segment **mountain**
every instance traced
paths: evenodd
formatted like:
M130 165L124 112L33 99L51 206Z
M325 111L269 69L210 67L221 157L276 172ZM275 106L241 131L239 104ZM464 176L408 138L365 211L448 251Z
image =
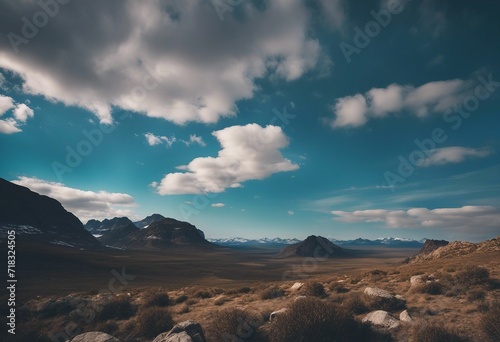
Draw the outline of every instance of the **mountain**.
M116 217L112 219L104 219L103 221L93 220L89 220L84 226L87 230L93 234L97 235L101 235L106 232L113 229L126 226L131 225L135 227L134 223L126 217Z
M151 223L163 220L165 217L159 214L156 214L156 213L147 217L140 221L134 222L135 225L139 228L147 228Z
M31 241L63 245L81 248L97 248L102 246L92 234L85 230L83 225L77 217L64 209L60 202L47 196L40 195L25 187L19 186L4 179L0 178L0 236L5 237L8 230L15 230L18 238Z
M122 217L120 218L116 217L110 220L106 219L102 221L100 226L97 231L100 236L98 236L98 239L102 244L112 246L119 245L127 241L127 236L132 233L138 231L139 229L131 220L126 217Z
M328 239L334 244L342 246L375 246L401 248L421 248L426 239L420 240L420 241L409 239L388 237L390 238L380 238L373 240L359 238L354 240L344 240ZM285 245L289 245L301 242L301 240L294 238L287 239L279 238L274 238L248 239L237 237L235 238L229 238L207 239L211 242L218 245L232 247L274 247L279 248Z
M133 229L127 234L122 231L118 231L115 236L115 241L112 237L115 230L108 231L110 232L102 235L100 239L106 238L106 244L111 246L123 248L134 248L139 249L148 248L159 249L183 246L208 247L215 246L205 239L203 232L187 222L180 221L170 218L166 218L160 221L156 221L152 223L146 228L141 229L137 228Z
M483 252L487 252L500 251L500 236L498 237L478 243L465 242L461 241L450 242L442 240L427 240L424 246L417 254L405 260L404 263L413 263L430 260L434 260L446 258L454 258L460 256Z
M284 257L296 256L305 257L312 257L316 258L333 257L343 254L343 249L340 247L334 244L329 240L323 237L319 236L311 235L301 242L296 243L285 247L279 252L279 256Z
M302 241L294 238L290 239L274 238L248 239L236 237L237 238L231 238L207 239L212 243L223 246L236 247L241 247L245 246L252 247L272 247L270 246L282 247L286 245L290 245Z

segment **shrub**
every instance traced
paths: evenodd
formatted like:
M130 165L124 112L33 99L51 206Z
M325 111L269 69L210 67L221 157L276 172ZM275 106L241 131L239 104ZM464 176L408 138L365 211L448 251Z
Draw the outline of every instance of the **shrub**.
M151 338L155 337L161 333L169 331L174 325L174 322L168 308L160 307L153 307L145 310L140 311L136 317L135 332L137 336Z
M420 284L414 287L414 291L418 293L428 294L433 295L438 295L443 293L444 291L444 287L441 283L433 281L425 283L421 284Z
M204 291L200 290L201 291L197 291L194 295L196 297L204 299L211 298L212 296L208 291Z
M284 295L284 291L275 285L264 290L261 294L261 299L265 300L270 299L274 299L280 297L281 297Z
M144 302L144 306L147 307L151 307L155 306L162 307L169 306L171 302L169 297L167 293L165 292L153 292L145 296Z
M484 300L486 294L484 290L479 288L475 288L470 290L467 295L467 299L470 303L471 302L479 300Z
M326 295L324 287L321 283L315 282L310 282L312 283L307 283L304 287L304 291L305 295L310 296L319 297L323 297Z
M249 293L251 292L251 288L249 287L243 287L239 289L238 288L237 293Z
M212 322L207 332L207 340L220 341L249 341L256 340L256 330L263 324L263 320L260 314L237 308L230 308L219 311L214 314Z
M382 340L383 336L379 333L372 330L369 325L366 325L358 321L344 311L337 307L332 303L328 303L317 298L307 298L294 302L288 310L276 320L271 323L270 342L288 342L311 341L319 342L336 341L373 341ZM384 340L390 340L388 337Z
M459 342L466 341L461 336L454 332L450 329L442 325L425 323L420 325L415 325L411 330L411 334L410 341L413 342Z
M189 306L186 304L181 305L177 310L177 313L180 314L188 313L190 310Z
M369 308L367 307L365 302L360 295L361 294L355 293L351 293L351 294L345 297L341 300L341 307L348 313L352 315L355 315L364 313L369 311Z
M339 293L345 293L349 292L349 289L344 286L343 283L334 282L329 284L329 288L332 292Z
M465 286L469 286L483 284L489 280L489 271L483 267L477 266L470 266L465 269L459 272L455 275L455 279L457 283Z
M175 299L175 303L178 304L185 302L188 298L186 295L182 295L180 296Z
M135 306L131 304L130 299L126 296L120 296L114 298L109 302L103 305L101 310L97 313L96 318L99 321L104 321L112 319L119 320L124 319L128 319L133 316L134 316L137 310Z
M480 326L482 331L486 338L493 342L496 341L500 341L500 303L494 303L492 307L481 317Z
M396 298L389 298L379 297L364 295L363 299L366 306L369 310L377 310L394 311L406 308L406 304L404 300Z

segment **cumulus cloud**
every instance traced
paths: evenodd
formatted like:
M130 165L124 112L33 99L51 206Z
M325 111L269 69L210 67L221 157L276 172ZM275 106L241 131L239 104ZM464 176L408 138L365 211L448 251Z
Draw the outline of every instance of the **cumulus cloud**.
M288 211L288 215L293 215L296 213L294 211L290 210Z
M104 191L87 191L68 187L61 183L51 182L45 181L37 178L25 177L19 177L11 182L24 186L37 193L51 197L61 202L65 209L71 212L79 218L84 223L91 219L97 219L101 220L105 218L120 217L125 216L134 217L133 212L129 209L137 205L134 200L129 194L117 193L111 193Z
M379 118L403 111L406 111L418 117L424 117L432 113L443 113L454 105L460 102L469 88L469 83L465 81L456 79L454 80L430 82L426 84L416 87L408 85L404 86L396 84L392 84L385 88L374 88L363 94L357 94L340 98L336 102L331 108L335 115L334 118L329 120L330 126L334 128L343 127L357 127L362 126L367 123L370 118Z
M211 204L211 207L223 207L226 205L223 203L215 203Z
M145 136L147 143L151 146L153 146L165 143L168 147L173 146L171 145L177 141L177 140L174 136L170 137L171 138L164 136L155 136L154 134L150 133L146 133Z
M34 111L25 104L16 104L14 100L10 97L2 95L0 95L0 116L2 116L8 112L12 110L12 116L5 119L0 120L0 134L10 134L17 133L23 131L18 127L25 123L30 118L34 116Z
M206 146L206 144L201 137L194 134L191 134L189 140L182 140L183 143L187 145L185 146L189 146L193 144L197 144L201 146Z
M210 192L215 193L223 192L227 188L233 188L242 187L241 183L248 180L257 180L266 178L275 173L296 170L299 166L284 158L279 150L288 145L288 140L280 127L269 125L263 128L257 124L250 124L243 126L231 126L212 133L218 140L222 148L218 153L218 157L202 157L196 158L188 164L177 168L188 172L169 173L158 183L152 184L160 195L174 194L197 194Z
M423 228L452 229L462 231L470 231L472 227L483 230L491 230L498 229L500 222L500 208L489 206L464 206L457 208L440 208L436 209L418 208L413 208L406 210L393 210L377 209L373 210L343 211L332 211L336 221L350 223L364 222L365 223L378 222L384 224L386 228Z
M428 167L434 165L442 165L452 163L459 163L464 161L469 158L478 158L485 157L491 154L493 152L491 150L486 148L480 149L471 148L456 146L451 146L453 147L448 147L436 149L428 152L428 157L421 162L420 166Z
M15 73L22 81L22 88L25 93L43 96L50 100L84 108L92 112L104 123L112 122L111 108L117 107L154 117L166 119L181 124L191 121L214 123L221 117L237 115L236 101L252 98L257 89L256 80L269 76L291 81L318 67L325 57L318 40L310 36L310 13L303 1L276 0L267 2L265 6L256 6L253 1L247 1L238 6L239 16L227 13L221 21L209 0L125 1L70 2L61 6L58 15L49 18L50 24L40 28L43 32L27 43L12 43L8 38L0 40L0 67ZM1 1L0 6L0 27L2 32L11 32L21 36L22 17L41 10L37 1Z
M9 110L15 107L14 100L10 97L2 95L0 95L0 116L2 116L4 114Z

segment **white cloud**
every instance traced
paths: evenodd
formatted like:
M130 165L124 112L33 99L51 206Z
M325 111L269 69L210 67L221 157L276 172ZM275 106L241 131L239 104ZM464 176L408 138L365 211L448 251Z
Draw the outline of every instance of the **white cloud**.
M458 208L440 208L431 210L426 208L413 208L406 210L387 210L383 209L367 210L360 210L351 212L343 211L332 211L331 213L336 216L335 221L350 223L362 222L366 223L377 222L384 223L386 228L423 228L450 229L460 231L470 231L473 226L475 229L484 231L498 229L500 222L500 209L492 206L465 206Z
M0 116L1 116L7 112L9 110L15 107L15 105L13 99L10 97L2 95L0 95Z
M370 118L385 117L392 113L397 113L403 111L407 111L418 117L424 117L432 113L443 113L454 105L460 102L467 91L469 86L468 82L461 80L434 81L417 87L392 84L385 88L374 88L364 94L357 94L337 99L336 103L332 107L335 117L328 121L332 128L345 127L358 127L367 123Z
M26 105L24 104L19 104L15 109L13 114L15 118L16 118L18 122L26 122L28 118L30 118L34 116L34 114L33 110Z
M25 104L16 104L12 98L4 95L0 95L0 116L2 116L6 113L14 108L12 112L13 117L5 118L7 119L0 120L0 134L10 134L17 133L23 131L18 127L23 124L30 118L34 116L34 111Z
M65 209L71 212L79 218L84 223L90 219L100 219L127 216L130 218L135 218L130 208L136 206L134 199L129 194L117 193L111 193L104 191L88 191L67 187L63 184L54 182L48 182L37 178L23 177L19 177L11 182L27 187L33 191L53 198L61 202Z
M479 157L485 157L491 154L493 152L489 149L478 149L455 146L451 146L453 147L448 147L436 149L430 151L428 157L422 161L420 165L426 167L434 165L440 165L452 163L459 163L464 161L468 158L473 157L481 158Z
M177 140L174 136L170 137L171 138L164 136L155 136L155 135L151 133L147 133L146 132L145 137L149 145L152 146L158 145L164 143L169 147L173 145L172 144L176 142Z
M288 213L288 215L293 215L296 213L294 211L290 210L286 213Z
M185 146L190 146L190 145L195 143L201 146L206 146L206 144L201 137L194 134L191 134L189 140L182 140L183 143L187 145Z
M5 134L9 134L21 132L22 130L18 128L18 124L15 120L11 118L8 118L4 120L0 120L0 133Z
M226 205L223 203L215 203L211 204L211 207L223 207Z
M227 188L242 187L241 183L248 180L264 179L275 173L296 170L299 166L284 158L279 150L288 145L288 140L280 127L269 125L264 128L256 124L249 124L245 126L231 126L212 133L220 143L222 148L218 153L218 157L200 157L193 160L187 165L182 166L182 170L188 171L184 173L179 172L166 174L160 183L155 188L160 195L174 194L195 194L211 192L216 193L222 192Z
M341 29L344 24L345 24L346 20L345 12L343 6L342 0L320 0L321 7L323 15L325 16L326 20L331 27L337 29Z
M117 2L70 2L43 28L43 32L26 45L21 43L18 47L20 53L15 52L8 39L0 40L0 67L15 73L22 81L22 89L25 93L43 96L50 100L84 108L92 112L104 123L112 122L111 108L116 107L182 124L191 121L214 123L221 117L237 115L236 101L252 98L258 88L256 81L267 76L291 81L318 67L324 55L318 40L310 36L310 13L303 1L275 0L257 8L253 1L247 1L238 6L241 16L227 12L221 22L210 1L200 0L168 1L139 1L130 0ZM40 10L37 2L19 1L11 3L0 2L0 25L3 32L19 32L19 20L12 20ZM93 18L90 26L87 18Z

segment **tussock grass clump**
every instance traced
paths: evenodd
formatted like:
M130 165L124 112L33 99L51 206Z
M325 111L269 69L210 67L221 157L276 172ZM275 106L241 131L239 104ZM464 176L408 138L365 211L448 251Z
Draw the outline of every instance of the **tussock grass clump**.
M304 285L304 294L307 296L321 297L325 297L326 295L324 287L321 283L315 282L310 282Z
M335 305L316 298L306 298L301 300L294 302L288 310L272 323L270 334L270 342L288 342L311 341L319 342L336 341L390 341L390 337L386 337L372 330L370 326L362 323L357 320L350 314L346 311Z
M349 289L342 284L344 283L333 282L329 284L328 287L330 290L331 291L335 293L345 293L349 292Z
M466 340L458 334L451 329L441 324L424 323L424 324L417 325L413 326L410 332L410 342L465 342Z
M470 302L482 300L484 300L486 296L486 292L483 289L479 288L475 288L470 290L469 291L467 294L467 300Z
M175 299L175 303L178 304L185 302L188 298L186 295L182 295L180 296Z
M130 302L130 298L127 296L119 296L114 298L109 302L103 305L101 310L97 313L96 318L97 321L104 321L113 319L116 320L121 320L128 319L136 314L137 308Z
M420 284L414 287L413 291L417 293L427 294L432 295L439 295L444 293L444 291L445 287L440 283L438 282L432 281L426 283Z
M484 334L485 338L492 342L496 341L500 341L500 303L499 302L493 304L487 312L481 317L480 326L481 330Z
M202 290L198 290L194 295L195 297L203 299L211 298L212 296L212 294L210 292Z
M262 316L256 312L250 312L250 311L237 308L229 308L218 311L214 314L212 322L206 332L207 340L220 341L258 341L257 330L263 323Z
M489 281L489 271L483 267L477 266L468 266L467 268L459 272L455 276L455 283L465 286L469 286L483 284Z
M284 291L278 287L276 286L272 286L262 291L261 296L260 294L261 299L265 300L278 298L284 296Z
M164 292L153 292L147 294L144 299L144 306L147 307L155 307L153 306L161 307L165 307L170 305L171 303L168 293Z
M367 306L365 301L364 301L362 296L358 293L351 293L344 297L341 297L340 302L341 307L345 310L352 315L355 315L365 313L369 311L369 309Z
M135 318L134 330L136 337L140 337L153 338L162 333L170 330L174 326L174 322L172 318L171 314L168 308L162 307L153 307L140 311Z

